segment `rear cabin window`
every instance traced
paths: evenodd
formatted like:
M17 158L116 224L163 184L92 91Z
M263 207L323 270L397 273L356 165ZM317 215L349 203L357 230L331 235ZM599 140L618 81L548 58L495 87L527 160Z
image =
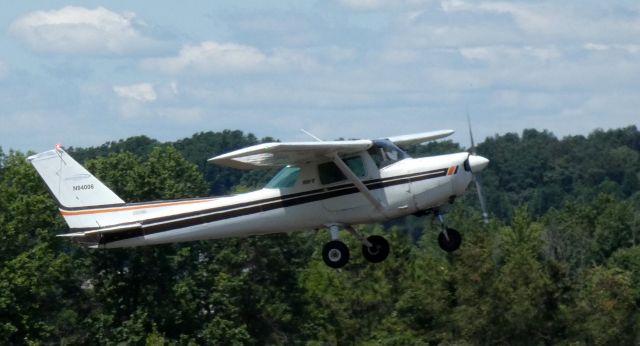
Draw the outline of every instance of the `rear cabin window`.
M321 183L325 185L341 181L347 179L337 166L332 162L329 162L318 165L319 178ZM353 156L355 157L343 158L343 160L345 163L352 171L356 176L360 177L364 177L366 174L364 163L360 156Z
M265 186L265 188L289 188L294 186L299 176L300 172L300 168L295 166L286 166L277 173Z

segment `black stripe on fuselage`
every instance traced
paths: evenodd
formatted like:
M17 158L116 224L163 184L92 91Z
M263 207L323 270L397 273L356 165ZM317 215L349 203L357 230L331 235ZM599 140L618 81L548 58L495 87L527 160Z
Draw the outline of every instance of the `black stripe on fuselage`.
M227 206L208 209L145 220L142 223L142 229L129 230L120 232L105 233L100 236L100 245L116 241L182 228L243 216L254 214L262 212L304 204L352 194L360 192L354 185L349 183L335 186L324 189L318 189L250 202L245 202ZM446 176L447 168L430 171L404 175L381 179L374 179L363 182L368 189L373 190L402 184Z

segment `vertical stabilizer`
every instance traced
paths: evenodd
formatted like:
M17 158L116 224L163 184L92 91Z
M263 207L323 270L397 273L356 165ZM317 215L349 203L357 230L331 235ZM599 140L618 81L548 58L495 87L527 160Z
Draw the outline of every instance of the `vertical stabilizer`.
M62 209L79 209L110 205L124 204L124 201L70 156L58 145L55 149L31 156L28 159L35 168L44 181Z

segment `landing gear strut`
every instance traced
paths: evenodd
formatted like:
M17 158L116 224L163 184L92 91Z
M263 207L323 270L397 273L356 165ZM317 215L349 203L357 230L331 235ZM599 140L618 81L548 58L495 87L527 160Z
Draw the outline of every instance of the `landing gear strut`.
M456 230L451 228L446 227L442 214L438 213L437 216L440 223L442 229L438 236L438 242L441 249L449 253L455 251L460 247L462 240L460 233Z

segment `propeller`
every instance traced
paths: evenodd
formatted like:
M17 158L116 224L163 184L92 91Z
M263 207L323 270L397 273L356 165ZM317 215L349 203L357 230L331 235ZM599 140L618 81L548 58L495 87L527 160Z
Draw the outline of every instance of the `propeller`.
M486 207L485 201L482 192L481 184L480 179L479 172L487 166L489 162L489 160L481 156L477 155L474 141L473 137L471 124L470 119L468 112L467 113L467 117L471 147L469 150L470 154L468 158L471 169L473 182L474 181L481 208L482 213L483 221L486 225L489 221L489 216Z

